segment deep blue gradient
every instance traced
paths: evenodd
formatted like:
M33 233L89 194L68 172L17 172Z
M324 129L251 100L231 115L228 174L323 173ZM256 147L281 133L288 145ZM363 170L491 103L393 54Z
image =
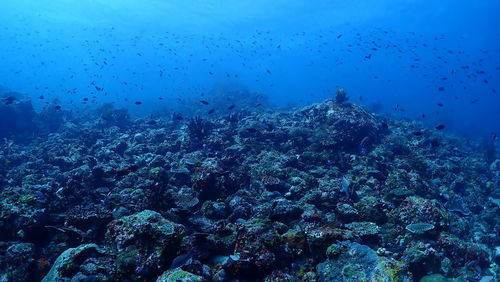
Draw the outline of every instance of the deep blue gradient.
M303 105L332 97L337 87L346 88L352 100L396 116L422 120L430 127L445 123L446 130L474 137L487 138L491 132L500 132L500 23L497 16L500 11L500 2L495 0L472 1L458 0L427 1L421 0L312 1L300 0L241 0L237 1L145 0L139 1L119 0L5 0L0 11L0 85L32 96L37 107L42 107L44 102L58 99L65 109L81 108L84 97L97 104L112 101L138 114L147 114L162 107L174 107L178 98L197 97L220 85L239 85L252 91L266 93L278 106ZM142 101L143 105L135 105L134 101Z

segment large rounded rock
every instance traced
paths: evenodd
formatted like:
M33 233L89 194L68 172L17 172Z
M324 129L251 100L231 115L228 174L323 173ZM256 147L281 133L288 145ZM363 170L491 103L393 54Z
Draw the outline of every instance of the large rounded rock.
M42 282L63 282L74 281L72 278L76 277L80 270L80 266L88 259L95 256L102 252L98 246L94 244L86 244L74 248L70 248L65 251L57 258L49 272L43 279Z
M410 281L410 275L407 270L408 266L401 262L388 258L377 256L376 252L371 249L367 246L349 242L341 242L338 248L338 258L334 259L329 259L324 262L317 265L316 269L319 277L319 281L406 281Z
M150 210L146 210L141 212L112 221L108 226L106 237L117 257L116 265L120 276L141 279L141 277L151 277L154 275L159 275L162 269L165 269L169 262L175 255L181 240L185 234L185 230L184 226L172 222L166 219L156 212Z
M378 140L385 130L387 126L384 122L355 104L339 104L330 99L324 102L307 107L296 112L295 115L304 118L305 127L315 129L316 134L315 137L316 141L326 147L330 147L338 149L355 150L365 150L367 145Z
M155 281L158 282L198 282L207 281L202 277L183 270L179 268L175 269L174 269L166 271Z

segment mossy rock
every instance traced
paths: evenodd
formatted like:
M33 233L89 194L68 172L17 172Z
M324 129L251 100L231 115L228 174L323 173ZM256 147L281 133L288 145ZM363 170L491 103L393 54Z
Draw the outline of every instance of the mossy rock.
M102 252L99 247L95 244L86 244L74 248L70 248L65 251L57 258L49 272L43 279L42 282L64 282L69 281L78 273L80 265L87 259L91 257L95 256Z
M377 256L376 252L371 249L367 246L349 242L341 242L334 248L337 249L342 247L346 248L334 259L329 259L324 262L319 264L316 268L320 281L385 281L389 282L404 281L410 281L410 275L408 271L408 265L390 258L381 257ZM333 249L328 248L332 252Z
M443 276L440 274L431 274L433 275L428 275L421 278L420 281L421 282L456 282L465 281L459 278L447 278Z
M179 269L174 269L166 271L155 281L157 282L190 282L207 281L203 277L196 275L178 268Z

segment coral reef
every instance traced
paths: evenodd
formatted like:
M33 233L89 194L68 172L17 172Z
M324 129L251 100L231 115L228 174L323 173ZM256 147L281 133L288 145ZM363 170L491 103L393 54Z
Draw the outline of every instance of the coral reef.
M0 144L0 281L199 281L407 281L455 279L462 281L478 281L484 277L498 278L500 223L500 160L485 157L480 143L431 131L414 122L378 116L352 103L345 103L346 97L340 101L332 99L293 111L246 108L230 114L202 115L188 119L161 117L155 119L129 118L127 113L107 105L93 113L64 114L64 123L57 118L45 120L48 134L23 142L7 137ZM416 129L423 134L412 134Z

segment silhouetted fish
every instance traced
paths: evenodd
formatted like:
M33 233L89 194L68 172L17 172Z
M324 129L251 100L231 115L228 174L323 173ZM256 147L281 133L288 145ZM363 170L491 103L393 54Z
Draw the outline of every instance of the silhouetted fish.
M438 130L443 130L445 127L445 125L441 125L443 124L436 126L435 128Z
M208 105L210 103L204 100L200 100L200 104L201 103L205 105Z
M172 268L172 269L180 267L187 263L191 260L194 254L193 250L192 250L188 252L188 253L177 256L172 262L170 268Z
M421 131L416 131L412 132L413 135L418 136L422 136L423 134L423 132Z

